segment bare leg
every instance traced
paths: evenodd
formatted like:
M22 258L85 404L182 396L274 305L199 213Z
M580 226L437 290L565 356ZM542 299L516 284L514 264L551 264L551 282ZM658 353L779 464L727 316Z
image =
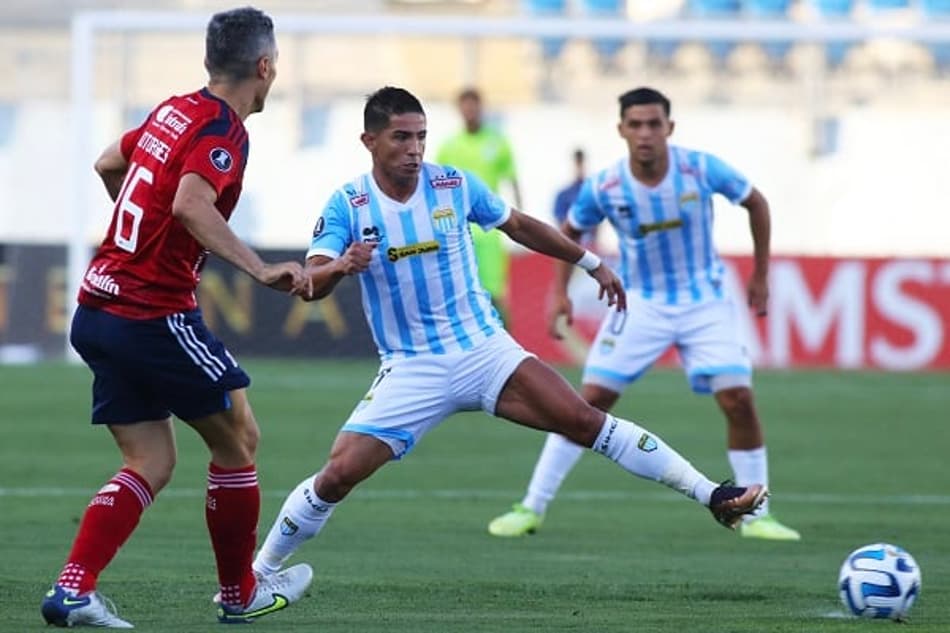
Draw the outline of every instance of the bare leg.
M356 485L370 476L394 456L390 447L374 437L360 433L340 432L336 438L328 461L315 476L308 476L288 495L253 564L254 569L262 573L275 573L301 544L317 535L331 515L335 507Z

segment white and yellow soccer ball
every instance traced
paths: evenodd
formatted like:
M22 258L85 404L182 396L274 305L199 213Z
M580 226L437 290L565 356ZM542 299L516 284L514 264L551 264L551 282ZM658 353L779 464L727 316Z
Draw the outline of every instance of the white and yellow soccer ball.
M921 571L914 558L905 550L897 546L885 543L875 543L858 548L848 555L840 569L838 584L841 600L851 613L860 617L898 620L904 620L919 594L921 587Z

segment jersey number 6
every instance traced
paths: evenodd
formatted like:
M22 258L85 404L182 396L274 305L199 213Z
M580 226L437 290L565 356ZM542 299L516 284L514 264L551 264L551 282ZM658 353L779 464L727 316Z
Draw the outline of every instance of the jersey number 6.
M131 253L135 252L137 245L139 229L144 209L132 201L132 195L137 185L143 181L150 186L153 182L153 174L147 167L131 163L128 174L122 189L117 210L116 225L114 236L114 243L120 248ZM127 215L130 220L129 228L126 229Z

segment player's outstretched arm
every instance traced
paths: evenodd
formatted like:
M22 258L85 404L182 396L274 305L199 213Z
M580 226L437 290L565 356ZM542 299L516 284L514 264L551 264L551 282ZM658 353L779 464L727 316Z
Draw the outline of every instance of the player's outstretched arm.
M215 189L202 177L194 173L189 173L181 178L172 207L172 215L185 226L195 239L207 249L250 275L262 284L303 296L309 296L312 291L310 279L299 262L286 262L267 264L247 245L234 234L223 217L214 205L217 195Z
M117 140L106 148L95 162L94 167L97 173L103 182L108 194L113 201L117 200L119 194L129 166L121 151L120 144Z
M365 271L369 266L373 251L376 247L376 243L353 242L339 258L332 258L322 255L315 255L307 259L306 271L312 283L313 290L311 296L303 298L310 300L316 300L328 296L344 276L358 274Z
M610 268L602 264L599 259L553 227L512 208L510 218L498 227L515 241L532 250L584 268L600 285L600 299L606 297L609 306L616 306L618 311L626 309L626 297L620 280Z

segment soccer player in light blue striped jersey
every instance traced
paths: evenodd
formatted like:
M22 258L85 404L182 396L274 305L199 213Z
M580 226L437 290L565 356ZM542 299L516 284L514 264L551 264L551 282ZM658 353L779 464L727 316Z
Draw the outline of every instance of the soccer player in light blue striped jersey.
M607 315L587 356L580 395L595 408L609 412L627 386L639 378L672 345L677 349L693 391L713 394L727 420L728 456L738 486L768 485L766 448L751 389L751 365L734 316L737 306L723 288L724 266L712 242L713 196L719 194L748 210L754 247L754 269L747 288L747 304L761 317L767 313L770 216L768 201L744 176L714 155L668 144L673 129L668 98L656 90L643 87L621 95L618 131L628 146L628 155L586 180L561 229L575 241L606 219L617 233L620 250L620 272L626 291L628 311ZM489 524L489 532L497 536L519 536L537 530L548 505L582 453L581 447L560 435L550 434L540 455L524 500ZM800 533L778 522L769 512L767 501L754 513L743 517L739 531L744 537L799 541ZM566 292L571 269L559 263L549 324L552 335L558 338L557 321L566 316L569 325L573 306Z
M359 276L365 314L379 349L381 364L379 373L340 431L321 470L305 478L287 498L254 562L256 572L274 574L299 545L319 532L337 504L358 484L390 460L403 458L426 432L456 411L479 409L526 426L562 433L576 443L603 454L633 474L663 483L709 507L717 521L732 528L742 515L755 510L768 495L765 486L717 486L655 435L631 422L614 417L588 405L558 373L519 346L504 329L478 279L469 224L476 221L484 230L501 229L517 243L586 270L600 286L601 296L622 315L626 302L620 279L595 256L550 226L507 206L475 177L455 169L423 162L427 120L419 100L404 89L385 87L367 98L361 140L372 156L372 170L343 186L331 198L316 223L307 261L316 299L327 295L346 274Z

